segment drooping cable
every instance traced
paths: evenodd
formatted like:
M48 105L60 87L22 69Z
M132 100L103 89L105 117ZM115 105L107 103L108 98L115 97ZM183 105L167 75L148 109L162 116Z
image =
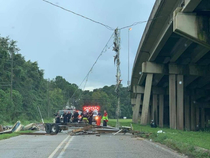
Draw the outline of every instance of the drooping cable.
M107 25L100 22L87 17L77 13L65 8L53 3L46 0L42 0L45 2L59 8L66 11L81 17L86 19L90 21L101 25L105 27L110 30L115 30L113 28Z
M72 99L83 83L85 81L86 81L84 87L84 89L88 80L89 75L98 61L99 59L103 54L104 53L108 50L106 49L109 48L108 45L114 34L113 32L112 34L104 47L99 55L96 60L93 64L85 77L80 84L78 88L78 90L77 88L73 94L70 99Z
M120 28L118 29L120 30L127 29L125 28L130 28L136 25L142 24L150 21L156 20L156 19L164 17L165 16L157 16L159 17L155 17L151 19L145 20L147 21L142 21L136 22L130 25Z

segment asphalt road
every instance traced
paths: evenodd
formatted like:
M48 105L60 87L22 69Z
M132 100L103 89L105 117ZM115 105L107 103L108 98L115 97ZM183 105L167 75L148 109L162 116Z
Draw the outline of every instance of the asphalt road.
M71 136L65 133L60 133L57 135L44 135L34 136L24 135L0 141L0 158L27 158L31 157L42 158L52 158L56 157L61 158L79 158L83 157L88 158L181 158L182 156L168 149L162 147L146 140L136 138L132 138L131 135L121 135L123 134L115 135L109 134L98 136L93 135L79 136Z

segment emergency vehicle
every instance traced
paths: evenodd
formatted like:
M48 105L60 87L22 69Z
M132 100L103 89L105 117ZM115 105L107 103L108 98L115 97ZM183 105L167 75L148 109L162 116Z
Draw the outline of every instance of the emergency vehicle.
M100 110L100 106L98 105L84 105L83 107L83 111L89 112L90 110L93 111L93 122L97 122L96 121L98 118L98 114Z

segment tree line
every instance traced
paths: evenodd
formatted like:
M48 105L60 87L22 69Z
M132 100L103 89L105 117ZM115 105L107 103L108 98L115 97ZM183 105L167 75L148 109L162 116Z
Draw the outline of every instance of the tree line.
M62 76L57 76L51 80L44 79L44 70L40 69L37 62L27 61L25 59L19 52L20 50L17 46L17 42L12 40L8 37L0 37L0 124L2 121L11 122L19 120L41 120L38 111L38 107L39 107L44 118L52 118L54 113L63 108L67 105L69 106L74 105L77 109L81 110L83 105L100 105L102 112L105 108L108 112L110 118L116 118L116 112L117 100L115 90L114 92L115 86L114 85L110 86L104 86L103 88L95 89L92 91L82 91L76 84L67 82ZM129 97L128 89L121 86L121 92L120 90L121 100L121 116L126 116L127 118L131 118L132 112Z

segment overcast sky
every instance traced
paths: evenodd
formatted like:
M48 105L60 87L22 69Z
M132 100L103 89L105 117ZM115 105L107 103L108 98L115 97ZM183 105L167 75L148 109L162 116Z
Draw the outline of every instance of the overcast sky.
M105 45L113 32L102 26L53 6L41 0L0 0L0 35L4 37L8 36L12 39L17 41L17 44L20 49L20 53L24 56L26 60L37 61L41 70L42 68L45 73L44 77L52 79L59 75L63 77L71 83L80 84L93 64ZM113 28L119 27L120 28L134 23L135 22L148 20L151 11L154 4L155 0L84 0L48 0L51 2L70 10L110 26ZM102 55L90 75L85 89L89 89L90 90L108 85L112 85L116 83L116 68L114 64L114 58L115 52L110 48ZM128 74L128 29L121 30L121 48L120 52L121 66L121 77L123 86L127 86ZM146 23L144 23L132 27L132 31L130 31L130 77L134 60L142 34L144 30ZM109 45L110 47L113 42L113 38L109 44Z

